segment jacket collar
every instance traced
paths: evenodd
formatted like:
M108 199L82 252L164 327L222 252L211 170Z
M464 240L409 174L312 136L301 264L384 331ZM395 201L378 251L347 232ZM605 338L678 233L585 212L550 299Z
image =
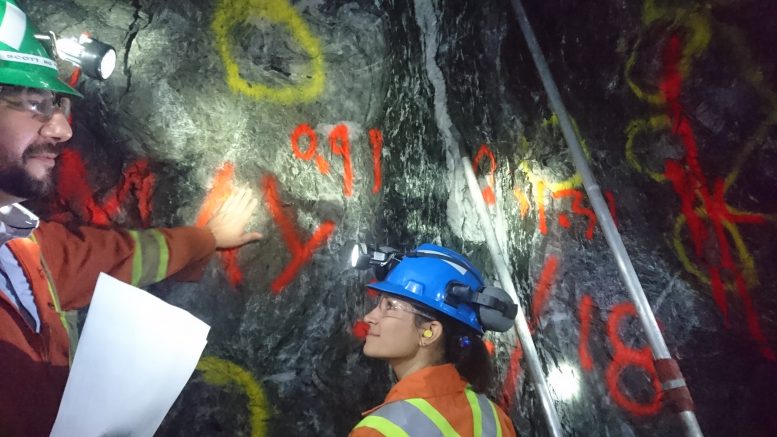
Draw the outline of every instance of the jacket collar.
M468 383L460 375L453 364L445 364L443 365L433 366L424 368L406 376L391 388L383 403L373 408L362 413L363 416L368 415L384 405L388 403L415 398L422 398L426 399L450 395L458 393L463 393Z

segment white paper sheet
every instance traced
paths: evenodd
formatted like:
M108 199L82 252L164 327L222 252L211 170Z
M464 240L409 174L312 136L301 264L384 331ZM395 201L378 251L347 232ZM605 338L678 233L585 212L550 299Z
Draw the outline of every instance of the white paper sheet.
M55 437L140 436L152 436L193 372L206 343L209 326L186 311L168 304L152 295L103 273L99 277L51 436Z

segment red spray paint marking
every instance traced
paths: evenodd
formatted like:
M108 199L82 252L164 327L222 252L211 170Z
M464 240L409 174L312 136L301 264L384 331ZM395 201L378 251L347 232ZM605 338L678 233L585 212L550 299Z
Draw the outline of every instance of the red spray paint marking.
M317 153L317 137L314 130L307 123L302 123L295 128L290 137L290 141L293 153L296 158L308 161L315 158L316 165L320 173L325 174L329 174L329 164L323 156ZM306 151L302 152L299 145L300 140L303 136L308 138L308 147Z
M509 411L511 409L516 393L517 386L522 372L520 362L523 357L523 352L519 341L510 355L510 361L502 387L502 392L500 401L500 405L505 411Z
M622 303L615 306L612 310L607 325L608 336L614 349L613 359L606 371L606 380L609 393L618 405L635 415L644 416L654 415L660 411L663 394L661 385L654 368L652 352L648 346L638 349L632 348L624 344L617 332L622 319L628 316L636 317L636 309L632 303ZM653 385L653 397L648 403L641 403L632 399L625 394L618 383L622 372L628 365L643 369L649 376Z
M199 227L204 227L215 214L217 210L232 193L234 189L233 181L234 175L234 164L226 161L216 173L213 180L211 189L208 191L195 221L195 225ZM244 275L239 266L237 258L238 248L219 250L219 255L226 274L227 279L232 287L237 287L244 280Z
M352 333L355 337L361 341L365 340L368 334L370 327L368 323L362 320L360 320L355 322L352 328Z
M532 318L530 326L532 330L536 329L539 325L539 320L540 314L547 304L549 298L552 285L555 278L558 262L557 258L553 255L549 255L545 262L539 279L534 290L532 302Z
M373 168L374 182L372 190L373 193L377 193L380 191L382 184L381 161L382 156L383 140L382 132L377 129L370 129L369 134L370 142L372 146L372 156Z
M606 201L608 205L610 214L613 220L616 227L618 227L618 221L616 213L616 202L614 194L610 191L605 191L604 194Z
M482 190L482 195L487 205L495 205L495 196L494 192L495 180L494 174L496 169L496 164L494 155L487 145L483 144L480 147L473 160L473 169L476 175L477 175L480 162L483 158L488 157L489 161L489 170L487 178L488 186Z
M70 149L64 149L60 155L57 168L58 174L58 182L56 188L56 202L52 219L59 221L68 221L71 213L85 223L104 227L109 226L120 212L122 206L127 200L130 194L134 194L136 198L141 224L149 227L151 211L151 198L153 194L155 179L146 160L140 160L130 165L124 170L121 181L106 197L103 202L96 201L93 196L94 189L88 185L86 166L81 156L77 151Z
M301 267L310 260L315 250L326 242L335 229L335 223L328 220L318 226L309 240L305 242L297 230L295 220L287 215L279 198L276 179L268 175L263 178L261 182L267 205L273 219L280 229L281 234L293 258L280 274L271 284L271 290L276 294L281 292L286 286L292 282Z
M344 188L343 190L346 197L351 197L353 190L353 176L351 160L350 145L349 136L347 126L343 124L339 124L329 133L329 142L333 153L343 158L344 174Z
M580 332L580 338L578 348L580 358L581 366L586 372L591 372L593 369L593 361L588 346L589 342L593 305L593 298L589 295L585 294L581 300L579 310L579 316L581 325Z
M553 192L552 194L555 199L566 197L572 197L572 212L579 215L584 216L588 218L588 225L585 234L585 239L592 240L597 220L595 214L592 209L586 208L582 206L583 194L580 190L572 189L566 189Z
M697 195L707 213L706 219L709 223L720 252L721 266L733 276L735 287L744 304L745 314L750 335L758 343L763 356L772 361L777 361L777 355L768 344L760 324L758 315L741 272L733 260L729 241L725 234L724 222L764 223L763 217L751 214L734 214L730 212L724 198L724 182L719 177L714 181L711 194L708 185L708 181L699 164L697 141L689 119L685 114L680 98L682 87L682 76L679 66L682 53L682 40L677 34L670 38L664 53L664 76L660 89L667 102L667 111L672 120L673 133L680 138L685 148L684 164L674 160L667 160L665 164L665 176L671 183L681 201L681 211L685 217L694 247L696 257L704 261L710 268L713 297L725 320L729 318L722 284L713 282L721 278L717 265L712 264L705 258L703 250L708 237L707 227L701 215L696 212ZM716 279L711 275L718 275Z
M559 223L563 228L567 228L571 227L571 222L569 218L566 214L562 213L558 216Z
M292 133L290 138L292 150L295 157L307 161L316 156L317 144L317 138L313 129L307 124L303 123L303 124L298 125ZM299 141L301 136L306 136L309 142L308 149L304 152L301 151L299 147Z

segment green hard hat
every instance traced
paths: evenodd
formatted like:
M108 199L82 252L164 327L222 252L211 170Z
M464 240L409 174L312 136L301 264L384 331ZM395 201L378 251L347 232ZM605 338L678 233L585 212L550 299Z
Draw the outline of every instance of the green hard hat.
M4 84L49 90L56 93L66 94L78 97L83 97L80 93L59 78L57 64L51 57L39 40L35 38L37 30L33 24L13 0L0 0L2 11L0 18L0 84Z

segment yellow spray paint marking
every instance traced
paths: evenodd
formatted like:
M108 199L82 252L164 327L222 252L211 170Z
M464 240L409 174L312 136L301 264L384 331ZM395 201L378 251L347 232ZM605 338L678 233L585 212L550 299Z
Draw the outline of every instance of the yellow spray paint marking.
M215 386L235 386L243 391L248 396L248 406L251 416L251 437L262 437L266 435L266 422L269 418L271 411L261 387L250 373L232 362L213 356L205 356L200 359L197 368L202 374L203 379L208 383Z
M746 49L747 45L739 30L715 21L709 11L700 6L691 9L658 0L646 0L643 4L642 22L647 26L664 26L669 33L682 33L684 45L679 65L680 76L684 79L691 73L694 64L707 49L714 30L728 45L741 76L749 83L763 101L762 111L767 115L736 156L731 170L724 180L724 195L736 181L744 165L755 148L764 142L770 130L777 125L777 94L765 81L761 70ZM625 71L626 81L637 98L661 109L662 114L629 122L626 131L627 139L625 149L627 161L639 172L645 174L657 182L666 182L664 173L644 167L638 160L634 151L635 138L642 135L671 129L671 121L664 111L665 100L660 90L646 91L633 80L632 74L642 42L641 38L635 45L626 65ZM729 220L721 220L722 224L734 245L742 273L749 288L759 283L754 259L748 250L736 223ZM686 216L680 215L675 221L673 233L673 244L679 259L687 271L697 277L702 283L711 284L710 278L689 256L685 248L683 231L686 226ZM728 211L736 215L758 216L770 221L777 221L777 216L740 211L726 204ZM708 213L703 206L695 210L701 218L708 218ZM732 292L736 286L730 281L724 281L726 288ZM698 188L695 196L702 198Z
M564 180L558 181L550 181L538 172L534 170L528 161L524 160L519 163L519 168L528 180L532 187L532 194L535 200L540 222L540 230L544 233L544 218L547 193L548 189L551 195L559 191L576 188L582 186L582 177L577 173ZM521 217L525 216L529 208L528 200L524 194L518 188L514 188L514 195L519 203ZM590 153L586 141L581 135L576 121L571 119L574 131L580 142L586 157L590 160ZM558 128L559 122L557 114L553 114L552 116L544 120L540 125L544 128ZM527 151L530 145L526 137L521 137L521 147Z
M243 94L257 100L267 100L283 104L310 101L320 95L324 87L325 80L324 61L319 42L311 33L307 26L288 0L220 0L211 27L215 35L216 45L226 70L226 80L229 87L233 92ZM232 54L233 43L229 33L235 26L246 21L250 17L258 17L285 26L293 38L309 57L309 78L300 84L280 87L270 87L260 83L246 80L240 74L239 67Z

